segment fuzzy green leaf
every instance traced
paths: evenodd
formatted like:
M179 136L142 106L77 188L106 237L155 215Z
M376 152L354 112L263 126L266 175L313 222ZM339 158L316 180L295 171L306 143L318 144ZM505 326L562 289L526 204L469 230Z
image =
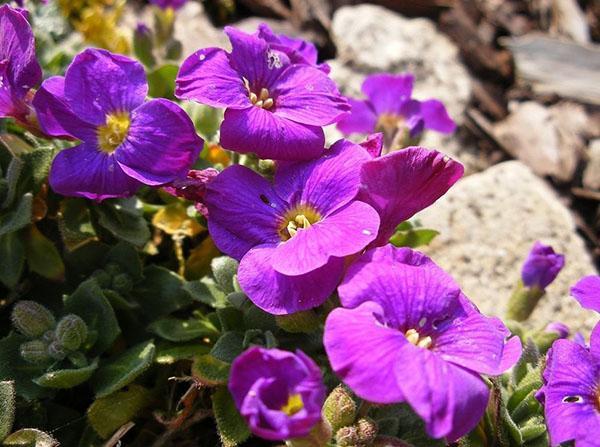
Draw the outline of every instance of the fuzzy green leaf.
M20 236L20 232L12 232L0 236L0 259L3 259L0 263L0 281L7 287L11 289L15 287L19 280L23 271L25 260L25 248Z
M3 446L10 447L56 447L59 445L58 441L48 434L40 430L29 428L24 428L8 436L3 442Z
M156 98L161 98L174 99L175 79L179 70L178 66L172 64L168 64L157 68L148 74L149 96Z
M98 224L108 231L115 237L137 246L143 245L150 237L150 232L148 224L139 211L135 209L126 201L116 201L114 202L104 202L94 207L98 214Z
M196 357L192 366L192 375L200 382L208 386L213 386L227 383L227 381L229 376L230 364L222 361L209 354Z
M144 274L145 280L135 287L133 293L141 308L141 311L148 320L154 320L187 306L193 302L192 298L183 288L184 284L184 280L174 272L165 268L155 265L150 265L144 269Z
M106 256L105 263L115 263L122 267L123 272L129 274L134 282L143 278L142 265L138 251L133 245L122 241L111 247Z
M224 447L233 447L243 442L250 436L250 432L243 418L239 413L229 392L226 387L218 387L212 395L213 412L217 423L218 432Z
M14 382L10 381L0 381L0 442L10 434L14 422L15 410L15 403L16 391Z
M131 383L151 365L154 359L155 349L155 344L151 341L147 341L130 348L116 357L103 364L93 378L93 387L98 398L106 396L118 390Z
M236 331L230 331L224 333L217 341L211 350L211 354L218 359L228 363L230 363L239 355L243 352L244 348L243 344L244 342L244 334Z
M439 233L438 231L430 229L419 228L417 229L413 229L406 231L397 231L390 239L390 243L397 247L407 247L416 248L428 245Z
M48 372L33 380L37 384L43 387L61 389L66 389L75 387L88 380L98 367L98 362L96 358L90 365L80 368L55 370L55 371Z
M171 317L167 317L156 321L148 326L149 331L169 341L178 342L187 341L199 338L207 337L214 340L219 334L218 330L207 320L194 318L186 320L182 320Z
M192 360L196 357L209 353L211 347L195 342L185 344L176 344L166 343L157 345L157 350L154 362L161 364L172 364L180 360Z
M91 215L86 201L81 198L66 198L61 202L58 217L58 223L63 242L68 250L73 250L90 241L97 237L91 221Z
M33 196L30 192L23 195L15 209L9 212L3 213L0 217L0 235L2 235L19 230L31 223Z
M212 278L205 277L199 280L191 281L185 283L184 288L194 300L208 305L215 308L222 308L226 306L228 302L226 295L215 283Z
M35 225L31 225L25 239L25 248L28 265L31 270L46 278L53 280L63 280L65 273L65 268L61 257L54 243L41 233Z

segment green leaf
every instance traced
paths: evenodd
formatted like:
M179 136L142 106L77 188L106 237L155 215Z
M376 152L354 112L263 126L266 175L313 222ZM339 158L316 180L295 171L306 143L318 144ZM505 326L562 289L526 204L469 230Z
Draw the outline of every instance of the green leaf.
M182 320L171 317L161 319L157 320L148 326L149 331L169 341L177 342L188 341L194 339L206 337L214 339L219 335L218 331L208 320L193 318L186 320Z
M138 281L143 278L142 264L138 250L132 245L125 242L119 242L110 249L106 257L105 263L115 263L122 267L124 273L128 273L131 277L133 281Z
M25 248L28 265L31 270L48 279L57 281L64 279L65 269L62 259L54 243L41 233L35 225L30 225L25 241Z
M230 364L222 361L209 354L196 357L192 366L192 375L200 382L208 386L213 386L227 383L228 378L229 376Z
M43 182L47 179L51 163L54 156L54 150L50 147L45 147L41 148L37 148L32 151L23 154L21 157L25 164L25 172L32 183L33 190L38 191Z
M93 378L93 387L98 398L106 396L124 387L132 382L152 364L156 348L152 340L138 344L105 363L96 373Z
M390 239L390 243L397 247L407 247L416 248L428 245L439 233L438 231L430 229L419 228L417 229L413 229L406 231L396 231Z
M235 308L231 307L226 307L217 310L217 314L219 319L221 332L224 332L236 330L242 330L244 327L243 313L239 310Z
M0 381L0 442L11 433L12 426L14 422L15 412L15 401L16 393L14 381Z
M12 232L0 236L0 259L3 259L0 263L0 280L4 285L10 289L14 288L17 284L23 271L25 260L25 249L19 232Z
M91 221L91 215L89 209L85 200L80 198L64 198L61 202L58 214L58 224L61 235L67 250L73 250L92 240L96 239L97 237Z
M3 446L10 447L56 447L60 444L51 435L39 430L30 428L24 428L8 436L3 442Z
M96 359L89 365L81 368L56 370L48 372L33 380L37 384L43 387L61 389L68 389L80 385L89 379L97 368L98 366L98 360Z
M99 435L104 439L108 438L119 428L136 417L140 411L150 404L152 399L151 392L142 386L136 385L131 385L127 390L119 391L98 399L94 401L87 411L88 420L90 424Z
M102 290L94 279L89 279L79 285L75 292L65 299L64 305L66 313L72 313L81 317L86 323L90 331L97 332L97 338L93 346L89 346L92 350L92 354L99 354L105 351L110 347L121 332L120 328L113 309L103 293Z
M142 246L150 237L150 231L147 223L140 211L132 206L132 202L120 201L106 201L98 205L94 208L98 214L98 224L109 232L115 237L137 246Z
M186 101L182 105L192 120L197 130L205 139L210 140L215 136L223 119L223 113L222 109L209 107L205 105L190 101Z
M22 196L15 210L4 213L0 216L0 235L2 235L19 230L31 223L32 209L33 197L32 193L28 192Z
M165 268L155 265L150 265L144 269L144 274L145 280L135 287L133 293L137 301L140 305L142 313L150 320L154 320L187 306L193 302L191 295L184 290L184 280L174 272Z
M227 388L223 386L216 389L212 396L212 403L214 416L217 423L218 432L224 447L233 447L243 442L250 436L250 432L243 418L239 413L231 396Z
M210 350L210 346L203 345L197 342L186 344L177 344L165 343L157 345L157 350L154 362L161 364L172 364L180 360L192 360L197 357L203 355L208 354Z
M208 305L214 308L222 308L226 306L228 302L226 294L217 286L212 278L205 277L199 280L191 281L185 283L184 288L194 300Z
M160 98L174 99L175 79L177 75L179 68L177 65L171 64L166 64L150 72L147 77L149 86L149 96L156 98L162 97Z
M244 334L236 331L225 332L217 341L210 352L216 358L225 362L231 363L236 357L242 353L244 349L243 345L244 339Z

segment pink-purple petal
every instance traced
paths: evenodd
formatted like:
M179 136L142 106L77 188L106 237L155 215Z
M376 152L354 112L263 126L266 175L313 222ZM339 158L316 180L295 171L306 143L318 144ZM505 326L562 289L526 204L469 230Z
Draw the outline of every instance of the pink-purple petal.
M305 125L280 117L265 109L254 106L248 109L240 110L228 109L225 113L224 120L221 125L221 132L220 143L224 148L238 152L247 153L255 153L259 158L281 160L308 160L316 158L322 153L324 144L324 135L321 127Z
M590 275L579 280L571 289L571 295L580 303L582 307L600 312L600 276L596 275Z
M423 119L425 128L444 133L452 133L456 128L456 124L449 115L444 105L441 101L434 99L429 99L420 103L420 112Z
M350 112L342 117L336 124L337 128L345 135L350 135L354 133L369 133L374 131L376 127L378 118L369 101L363 100L359 100L351 98L348 98L348 102L351 108Z
M399 115L403 102L411 98L412 93L414 78L413 74L404 74L396 75L383 73L368 76L364 81L362 85L362 91L369 100L373 107L377 115L386 114Z

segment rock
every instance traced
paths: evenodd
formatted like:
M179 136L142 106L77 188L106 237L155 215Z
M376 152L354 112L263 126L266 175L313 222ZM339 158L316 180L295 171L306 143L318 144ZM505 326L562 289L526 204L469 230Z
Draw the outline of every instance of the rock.
M416 78L415 95L417 99L437 98L444 101L452 117L460 123L471 93L471 83L467 70L460 61L458 49L446 36L438 32L433 22L425 18L408 19L382 7L368 4L345 6L335 12L332 23L332 37L338 52L336 60L332 62L332 77L338 82L345 93L356 95L360 92L360 84L365 75L376 72L387 72L398 73L406 71L414 72Z
M559 35L564 36L576 42L584 44L590 42L590 37L589 26L585 15L579 6L577 0L552 0L552 27Z
M590 330L598 318L593 312L583 310L575 300L569 297L569 288L582 276L596 273L591 258L575 228L575 223L569 211L545 182L537 177L520 161L509 161L494 166L484 172L464 178L434 205L416 216L424 226L438 230L442 233L425 250L434 260L451 273L461 286L466 295L476 303L485 314L503 316L506 304L515 284L519 280L521 265L535 241L540 240L566 256L566 265L554 283L549 286L546 295L534 312L529 323L533 327L542 327L553 321L561 321L567 324L574 330Z
M182 44L183 49L182 53L184 58L190 55L201 48L212 47L230 48L229 42L223 31L212 24L205 12L203 5L199 2L194 2L188 1L181 9L177 11L177 17L175 23L175 36Z
M583 185L587 188L595 190L600 190L600 139L596 139L590 142L588 154L589 160L583 174Z
M588 120L583 106L572 103L560 103L549 108L533 101L510 104L511 113L508 117L494 125L493 130L494 135L507 152L524 162L537 174L541 176L549 175L562 182L569 182L572 178L585 145L584 137Z

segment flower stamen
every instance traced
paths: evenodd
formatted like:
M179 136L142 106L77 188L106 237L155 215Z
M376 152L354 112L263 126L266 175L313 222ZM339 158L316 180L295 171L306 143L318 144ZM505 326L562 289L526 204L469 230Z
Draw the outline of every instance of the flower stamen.
M280 226L279 231L280 236L283 241L288 240L296 235L298 231L308 229L315 223L321 220L321 215L309 206L303 205L294 208L288 211L285 215Z
M97 131L99 149L108 154L113 153L123 142L126 138L131 124L130 117L128 112L117 112L106 115L106 122L104 125L98 126Z
M252 91L249 81L245 78L243 78L243 82L245 87L248 92L249 98L252 104L258 107L266 109L270 109L274 104L274 100L270 96L269 90L266 88L261 88L258 94Z
M304 404L302 398L299 393L289 395L288 400L285 405L281 406L281 411L287 415L292 416L300 411L304 408Z
M414 329L409 329L405 334L406 339L412 344L416 346L421 348L428 349L432 346L433 342L430 336L421 337L421 335Z

